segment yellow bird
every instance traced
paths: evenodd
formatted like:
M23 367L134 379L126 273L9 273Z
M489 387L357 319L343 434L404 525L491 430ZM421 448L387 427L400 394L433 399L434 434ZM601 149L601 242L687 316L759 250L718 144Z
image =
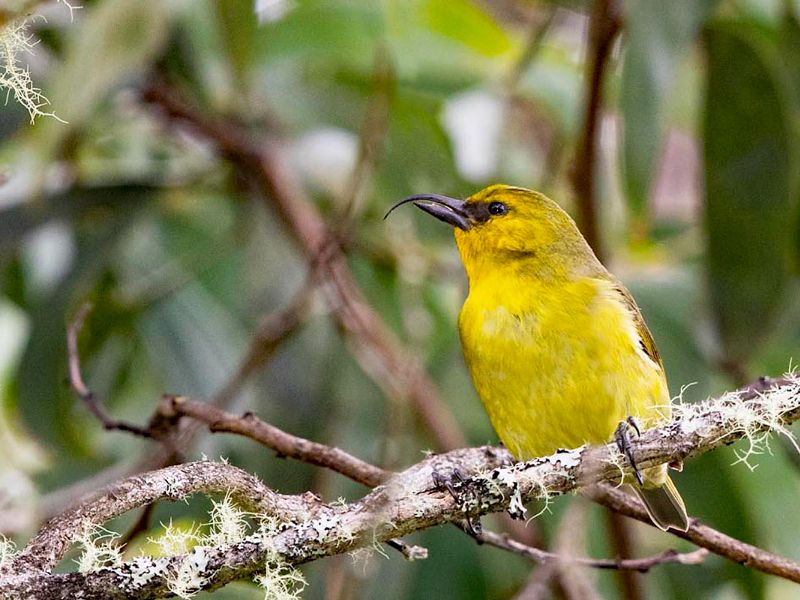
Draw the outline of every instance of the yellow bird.
M411 196L393 207L412 201L420 209L454 227L455 240L469 280L469 293L460 313L459 330L465 361L476 389L500 439L518 460L553 454L557 449L609 442L614 437L633 464L627 436L629 424L638 430L637 422L647 429L671 419L670 397L661 359L637 305L626 288L600 263L571 218L556 203L540 193L518 187L494 184L463 201L434 194ZM669 477L666 465L640 471L633 465L640 485L633 485L657 527L687 530L688 520L684 503Z

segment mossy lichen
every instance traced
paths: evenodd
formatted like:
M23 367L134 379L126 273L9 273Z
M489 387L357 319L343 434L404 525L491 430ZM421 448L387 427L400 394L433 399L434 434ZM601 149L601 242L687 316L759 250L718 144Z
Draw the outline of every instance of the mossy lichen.
M43 95L42 90L34 85L27 65L23 66L19 56L32 53L34 46L39 42L27 31L31 17L25 15L8 19L0 24L0 89L5 89L8 95L13 94L15 100L28 111L32 125L39 116L49 116L61 121L53 112L46 112L43 108L49 105L48 99ZM69 9L71 15L77 7L64 0L58 0Z

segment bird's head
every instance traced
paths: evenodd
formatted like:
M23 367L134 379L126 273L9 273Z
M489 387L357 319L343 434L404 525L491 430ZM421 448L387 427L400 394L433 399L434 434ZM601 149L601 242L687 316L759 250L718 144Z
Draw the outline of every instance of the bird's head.
M495 270L504 266L526 264L527 268L533 267L542 274L549 273L556 275L575 271L582 266L596 268L597 260L572 219L552 200L540 193L524 188L498 184L486 188L463 200L432 194L426 194L411 196L394 205L390 210L409 202L438 219L453 226L457 245L470 279L486 269Z

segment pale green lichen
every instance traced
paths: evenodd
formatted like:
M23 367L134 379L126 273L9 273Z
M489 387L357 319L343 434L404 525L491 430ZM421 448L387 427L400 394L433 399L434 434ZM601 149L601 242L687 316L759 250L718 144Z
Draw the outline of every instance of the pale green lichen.
M254 581L265 590L265 600L295 600L300 597L307 583L301 572L293 566L288 564L283 557L276 549L273 544L274 537L281 529L281 523L275 517L265 516L259 519L259 527L256 534L258 541L268 549L264 573L254 577Z
M162 522L163 531L157 537L151 538L147 538L149 542L154 544L159 548L161 556L174 556L188 553L197 545L201 543L202 537L199 533L197 527L193 524L189 526L174 525L171 519L165 526Z
M235 505L229 492L220 502L214 501L210 516L211 516L209 533L202 540L204 545L214 546L238 542L248 535L250 528L247 519L249 515Z
M241 510L234 502L231 494L226 494L220 501L213 499L207 533L202 534L199 526L177 527L170 521L159 536L149 540L159 546L163 556L184 556L179 565L167 574L167 584L170 591L181 598L189 598L205 587L209 577L208 568L212 550L221 546L231 545L247 540L261 544L269 549L264 573L255 577L255 581L264 588L267 600L287 600L298 598L306 583L301 573L286 562L280 554L271 547L272 540L281 529L281 522L274 517L260 516ZM252 532L251 519L257 520L258 527L254 535L248 535Z
M673 406L674 419L679 422L684 433L702 430L706 422L702 415L717 414L725 429L724 436L735 433L742 434L748 444L744 450L734 449L737 459L734 464L742 463L752 470L756 468L753 458L766 452L771 454L769 439L771 433L776 432L781 435L800 453L800 446L795 436L782 419L787 413L800 409L800 378L792 372L785 376L787 384L765 391L750 399L744 399L742 391L730 392L720 397L693 404L679 402Z
M168 589L180 598L188 598L200 591L207 581L207 577L204 572L208 562L207 547L204 547L205 537L200 533L200 529L196 524L184 525L174 525L171 519L166 525L162 524L163 530L159 536L148 539L158 547L162 556L184 556L179 566L166 574Z
M264 573L256 576L254 581L265 590L265 600L296 600L300 597L307 583L301 572L287 563L276 553L268 557Z
M123 562L121 551L121 547L118 543L119 534L106 529L101 526L87 523L75 541L82 546L82 553L76 561L78 565L78 571L84 573L105 568L119 567Z
M627 458L617 449L613 449L609 452L607 457L602 461L616 468L619 472L619 478L615 483L615 487L620 488L625 482L626 476L626 472L625 470L630 464Z
M5 89L8 94L13 94L16 101L28 111L32 124L37 116L54 116L53 113L48 113L41 109L50 102L33 83L31 79L29 69L20 65L18 57L22 53L31 52L35 42L31 35L27 33L27 19L17 19L5 25L0 34L0 87Z
M9 564L16 554L16 547L13 541L0 534L0 571L5 566Z
M372 565L375 552L374 551L374 547L370 546L365 546L349 551L348 555L351 559L353 568L356 569L361 566L362 575L366 575L368 569Z
M7 96L13 94L16 101L28 111L31 123L35 121L36 117L49 116L63 122L55 113L43 110L49 103L48 99L44 96L40 88L36 87L31 79L29 67L21 63L20 56L32 53L34 47L38 42L27 30L30 20L30 16L21 16L7 20L0 27L0 89L5 89ZM77 7L64 0L59 1L69 9L71 15Z

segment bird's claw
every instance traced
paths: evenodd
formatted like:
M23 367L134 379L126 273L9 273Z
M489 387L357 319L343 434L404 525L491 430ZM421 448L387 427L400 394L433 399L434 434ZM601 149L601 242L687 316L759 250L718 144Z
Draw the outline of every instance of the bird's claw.
M633 429L638 437L642 434L637 422L633 416L628 416L625 420L620 423L615 431L614 438L617 446L621 453L625 455L632 468L637 481L640 486L644 484L643 476L636 463L634 457L630 439L630 429Z
M465 529L467 533L479 541L478 537L482 532L482 526L479 517L473 517L470 513L469 506L474 503L477 492L470 488L468 479L462 471L454 469L449 476L439 471L434 470L431 476L435 487L440 490L447 491L464 513L465 517Z

